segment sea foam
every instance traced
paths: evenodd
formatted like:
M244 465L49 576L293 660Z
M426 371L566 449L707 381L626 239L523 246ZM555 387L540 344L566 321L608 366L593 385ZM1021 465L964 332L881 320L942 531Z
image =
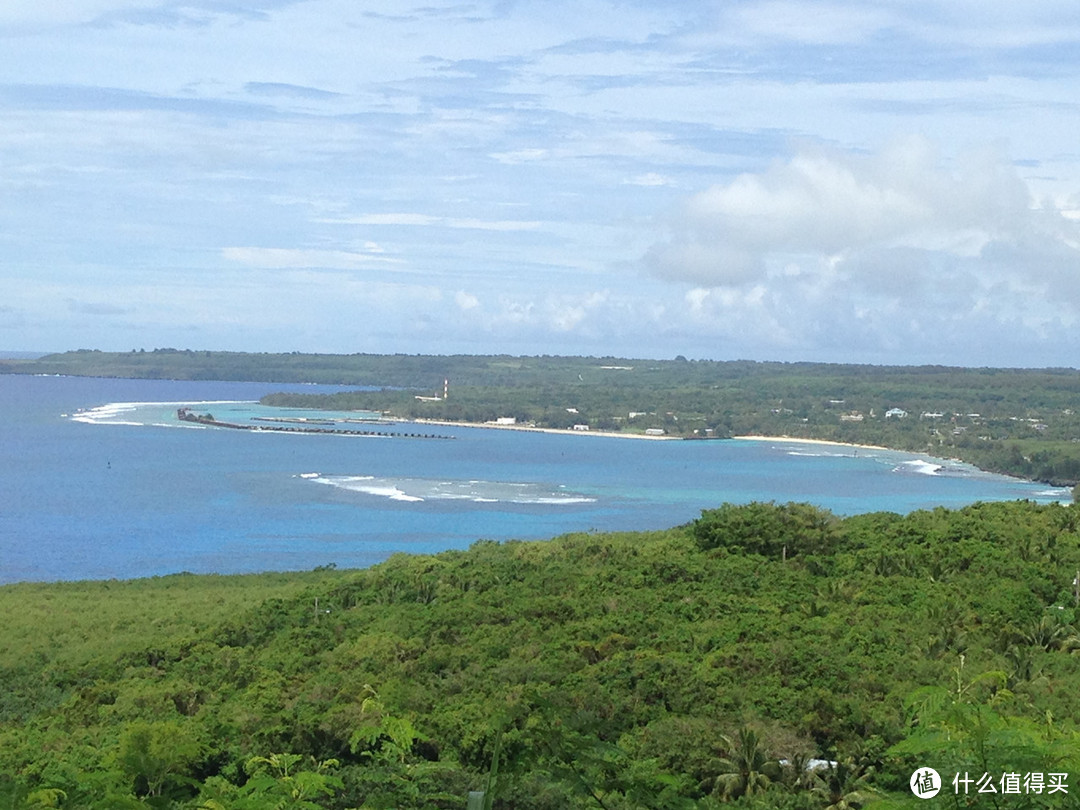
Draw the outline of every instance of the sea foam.
M483 504L505 503L527 505L554 505L559 506L596 502L594 498L549 485L525 482L496 482L477 480L459 480L408 478L384 478L362 475L326 475L305 473L297 476L318 483L361 494L386 498L400 502L455 501Z
M181 426L161 422L162 411L182 407L198 409L210 406L244 404L248 401L227 400L195 401L146 401L112 402L79 411L67 416L71 421L96 425L111 425L173 427Z
M911 472L924 475L939 475L944 469L942 465L919 459L914 460L902 462L895 470L900 471Z

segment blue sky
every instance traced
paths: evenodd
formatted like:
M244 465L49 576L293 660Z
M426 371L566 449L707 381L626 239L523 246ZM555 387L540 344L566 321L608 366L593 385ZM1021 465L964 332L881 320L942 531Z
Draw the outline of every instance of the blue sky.
M653 2L364 2L360 0L4 0L0 13L0 348L14 350L177 348L277 351L562 354L1038 366L1080 366L1080 7L1074 3L948 0Z

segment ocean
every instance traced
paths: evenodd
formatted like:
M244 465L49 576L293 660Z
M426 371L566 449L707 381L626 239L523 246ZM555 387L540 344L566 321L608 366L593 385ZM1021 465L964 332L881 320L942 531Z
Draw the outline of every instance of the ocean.
M232 573L373 565L397 552L427 553L466 548L477 540L543 539L570 532L660 529L693 521L701 511L728 502L807 501L841 514L962 506L979 500L1069 501L1070 492L979 471L967 465L905 453L775 441L651 441L480 428L339 421L332 427L381 435L349 435L210 427L176 419L181 406L222 421L279 428L317 425L327 415L263 407L256 402L265 393L284 390L315 392L341 389L326 386L0 375L0 582L127 578L177 573ZM420 433L447 438L414 438L397 434Z

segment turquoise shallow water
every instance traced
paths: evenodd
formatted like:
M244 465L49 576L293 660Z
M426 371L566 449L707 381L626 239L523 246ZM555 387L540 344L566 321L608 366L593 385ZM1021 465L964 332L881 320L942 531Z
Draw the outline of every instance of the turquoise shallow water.
M900 453L773 441L664 442L472 428L339 423L338 427L391 433L437 433L453 440L239 431L179 423L175 410L184 405L222 420L245 422L255 416L293 419L326 415L263 408L252 403L265 393L281 390L332 390L313 386L242 383L153 381L0 375L0 582L148 576L182 571L223 573L304 569L331 563L344 567L368 566L398 551L426 553L467 546L478 539L540 539L571 531L663 528L693 520L702 510L727 502L807 500L842 514L964 505L979 500L1067 500L1069 492L980 472L964 465Z

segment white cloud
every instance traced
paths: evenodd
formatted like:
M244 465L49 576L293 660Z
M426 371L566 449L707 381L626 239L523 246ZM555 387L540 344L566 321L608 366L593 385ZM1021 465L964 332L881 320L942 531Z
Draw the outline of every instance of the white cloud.
M473 310L480 306L480 302L477 297L460 289L455 295L455 302L462 311L468 311Z
M1033 242L1045 249L1061 244L1074 227L1058 210L1036 209L1028 188L1009 164L991 151L974 152L946 167L924 140L914 139L897 143L874 155L818 150L805 151L758 174L745 174L693 196L685 205L679 219L672 223L672 238L652 249L649 258L658 275L705 285L742 284L776 275L779 267L796 260L804 270L818 271L854 260L861 252L909 249L957 257L979 256L991 243Z
M774 346L814 345L825 349L835 340L880 351L947 342L954 346L1001 343L1005 334L1019 343L1062 337L1080 318L1080 224L1047 202L1038 206L1010 163L992 151L978 150L946 163L922 140L900 142L874 155L807 150L758 174L745 174L688 199L668 241L653 246L646 260L659 277L692 285L685 298L688 317L700 327Z
M542 148L525 148L511 151L494 153L490 157L501 163L512 165L540 161L547 159L550 155L550 151Z
M665 176L655 172L649 172L643 174L637 175L624 181L624 184L647 187L657 187L661 186L672 185L673 181Z
M503 292L493 299L489 306L482 306L477 298L464 292L457 292L456 299L459 307L469 315L473 322L488 331L512 336L547 334L585 338L597 337L607 332L622 320L623 310L627 305L626 299L615 299L608 290L583 290L574 292L540 294L525 292ZM627 328L624 323L615 328Z
M227 247L222 250L222 257L228 260L249 266L271 269L285 269L322 268L348 270L360 269L374 266L397 265L404 264L403 260L380 255L381 249L370 243L366 246L370 252L361 253L339 250L246 247Z
M539 229L543 223L536 221L504 220L487 220L476 218L461 218L437 216L411 212L389 212L387 213L373 213L337 218L319 220L329 224L344 224L389 226L441 227L445 228L512 232L513 231L531 231Z

